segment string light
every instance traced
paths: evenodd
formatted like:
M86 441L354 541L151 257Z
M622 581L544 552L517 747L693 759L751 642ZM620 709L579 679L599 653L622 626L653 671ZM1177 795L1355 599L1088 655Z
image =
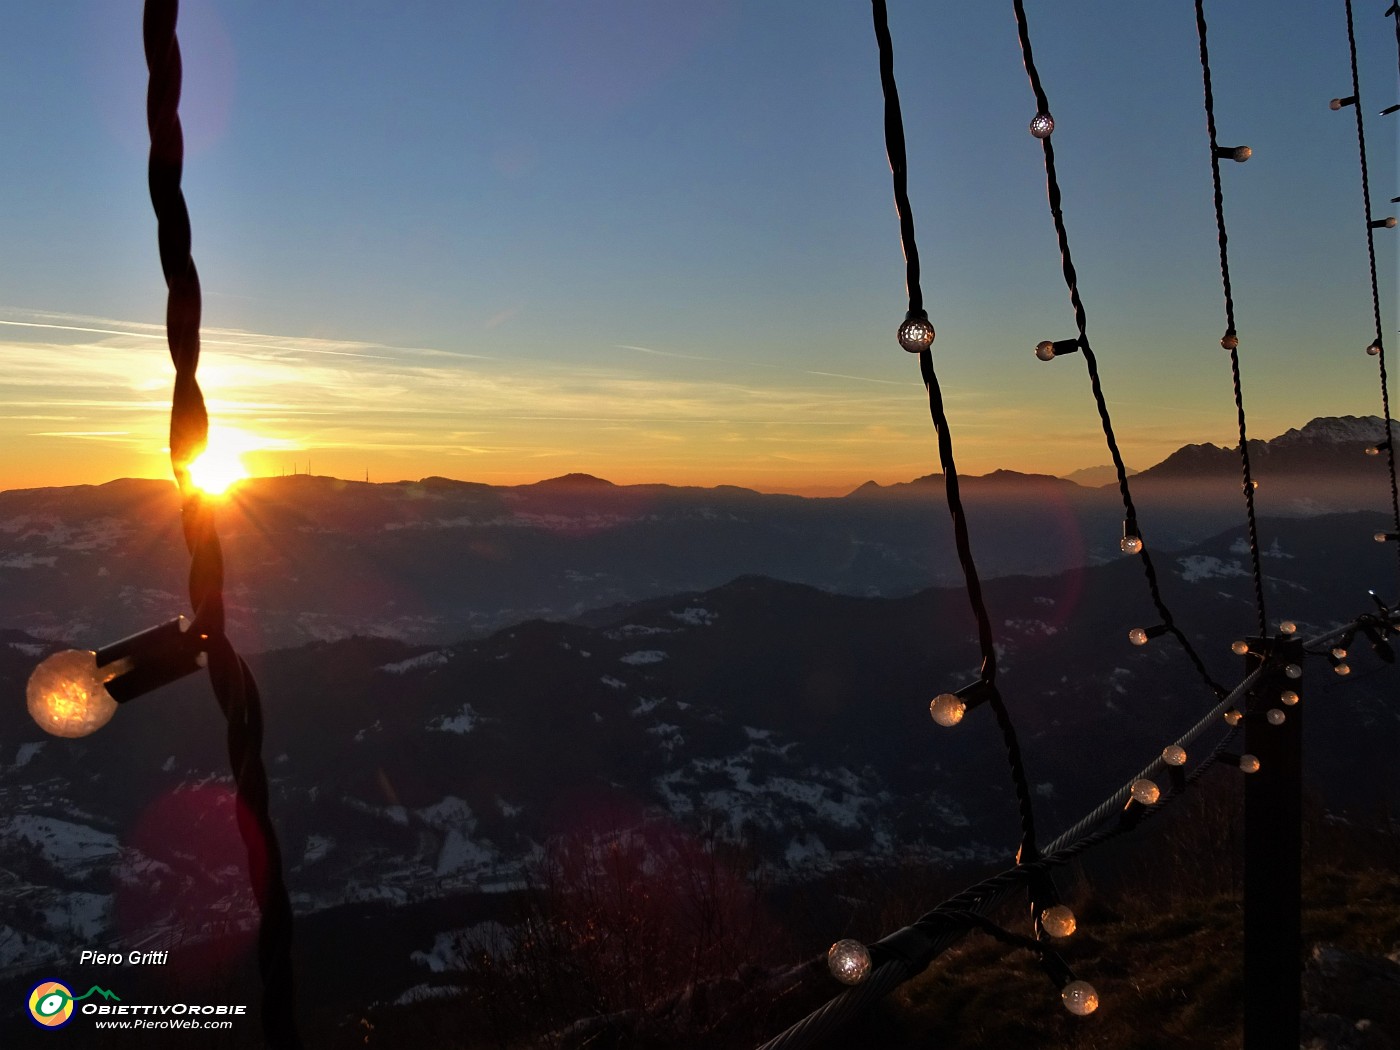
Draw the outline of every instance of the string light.
M1225 711L1223 716L1225 721L1232 726L1237 726L1241 721L1243 717L1242 713L1237 708L1232 708Z
M1348 650L1342 646L1332 647L1330 651L1331 657L1338 660L1344 660L1348 654Z
M1029 130L1033 137L1043 140L1049 138L1055 127L1054 119L1049 113L1041 112L1036 115L1029 124Z
M1073 911L1065 905L1056 905L1044 910L1040 917L1042 927L1046 933L1055 938L1068 938L1077 930L1077 920Z
M1379 356L1381 352L1381 346L1377 341L1372 341L1366 348L1366 353L1370 356Z
M1297 624L1292 621L1283 621L1279 627L1280 633L1284 635L1292 635L1296 633L1297 629Z
M898 342L903 349L911 353L919 353L930 348L935 338L935 331L926 314L921 311L910 311L899 327L897 335Z
M1276 726L1282 725L1286 721L1286 716L1285 712L1278 708L1274 708L1267 711L1266 718L1269 724Z
M1239 339L1237 333L1231 328L1221 337L1220 344L1223 349L1232 351L1238 349L1239 345Z
M1284 671L1286 677L1296 680L1302 677L1302 670L1301 666L1295 663L1290 663L1285 666Z
M1400 534L1380 531L1375 533L1373 537L1374 541L1380 543L1400 541Z
M1244 773L1249 774L1257 773L1261 767L1261 763L1257 757L1247 753L1239 757L1239 767Z
M1397 223L1397 218L1393 216L1389 216L1381 219L1370 220L1369 227L1372 229L1392 229L1396 227Z
M1160 790L1155 782L1145 778L1133 781L1130 787L1130 791L1133 801L1145 806L1155 804L1160 798Z
M1284 690L1280 696L1280 702L1287 706L1293 706L1298 704L1300 699L1299 695L1296 691L1290 690Z
M952 727L960 723L968 711L991 699L996 688L990 684L980 679L954 693L940 693L930 703L930 715L935 722L946 727Z
M1162 759L1168 765L1174 767L1180 767L1184 766L1187 760L1187 752L1181 746L1173 744L1166 747L1162 753Z
M1247 642L1243 640L1237 640L1232 642L1230 647L1232 652L1236 655L1247 655L1250 651L1249 646Z
M1333 111L1338 111L1345 107L1356 104L1357 100L1357 95L1352 95L1341 98L1333 98L1329 103L1329 108Z
M1057 357L1077 352L1081 349L1079 338L1072 338L1053 341L1043 341L1037 344L1034 351L1037 358L1042 361L1048 362Z
M1061 991L1062 1002L1068 1011L1077 1016L1086 1016L1096 1011L1099 1005L1099 997L1095 988L1086 981L1074 980L1065 985Z
M1248 146L1228 147L1218 146L1214 147L1214 154L1217 159L1226 160L1232 160L1239 163L1244 163L1252 157L1252 149Z
M1135 519L1129 518L1124 520L1122 537L1120 541L1120 550L1124 553L1136 555L1144 551L1144 543L1138 532L1138 527Z
M851 939L845 939L835 942L828 950L828 966L833 976L843 984L855 986L863 983L869 975L872 963L868 948L861 942Z
M1159 624L1148 628L1134 627L1128 633L1128 640L1135 646L1145 646L1150 639L1166 634L1167 629L1166 625Z

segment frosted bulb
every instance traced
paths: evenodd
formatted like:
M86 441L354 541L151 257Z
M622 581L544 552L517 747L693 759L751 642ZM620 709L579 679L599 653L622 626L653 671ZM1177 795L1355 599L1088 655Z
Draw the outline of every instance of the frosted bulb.
M1136 646L1143 646L1148 642L1149 638L1146 630L1140 627L1136 627L1129 630L1128 637L1130 643Z
M1302 669L1297 663L1290 663L1285 666L1284 671L1286 676L1291 679L1299 679L1302 675Z
M1042 361L1050 361L1056 356L1053 342L1049 341L1041 341L1035 348L1035 354L1038 359Z
M1248 643L1242 640L1238 640L1231 643L1231 651L1237 655L1246 655L1249 651Z
M1072 909L1062 905L1057 905L1043 911L1041 917L1041 925L1045 932L1054 938L1065 938L1071 936L1077 928L1077 921Z
M1348 653L1347 649L1340 646L1331 648L1330 652L1331 656L1340 660L1347 658Z
M858 985L866 979L871 969L871 958L867 947L860 942L852 939L843 939L833 944L828 951L828 963L830 971L837 980L846 985Z
M1297 632L1297 624L1291 621L1285 621L1280 624L1280 633L1287 635L1291 635Z
M1099 998L1093 986L1087 982L1080 980L1075 980L1065 985L1061 992L1062 1000L1067 1010L1078 1016L1086 1016L1094 1012L1099 1007Z
M1280 702L1287 706L1292 706L1299 703L1299 694L1292 690L1285 690L1281 693Z
M899 343L904 350L913 353L919 353L929 348L935 339L935 329L925 316L907 317L899 327L897 337Z
M1227 350L1234 350L1238 348L1239 344L1238 336L1232 332L1227 332L1220 340L1221 348Z
M1131 786L1130 791L1133 799L1143 805L1151 805L1157 802L1160 797L1160 791L1158 787L1153 781L1145 779L1134 780Z
M1241 756L1239 763L1240 769L1247 774L1252 774L1259 771L1261 764L1257 757L1251 754L1245 754Z
M1369 446L1363 450L1365 455L1372 456L1378 456L1380 451L1379 447Z
M104 685L129 667L123 661L98 669L95 652L86 650L65 650L53 654L40 663L31 674L26 689L28 711L38 725L47 732L60 737L75 738L89 735L110 721L119 706L107 691Z
M941 693L930 702L930 714L934 721L940 725L950 727L958 724L963 718L966 711L966 706L962 699L951 693Z
M1239 163L1243 163L1249 160L1252 156L1252 148L1248 146L1239 146L1234 148L1230 151L1231 159Z
M1367 346L1366 351L1369 356L1378 356L1381 352L1381 348L1379 344L1373 341L1372 343Z
M1179 767L1184 765L1187 759L1187 754L1185 750L1178 745L1170 745L1163 750L1162 757L1165 763L1171 766Z
M1397 219L1393 215L1382 219L1376 220L1371 223L1372 228L1385 228L1392 229L1396 227L1397 223Z
M1351 672L1349 665L1343 662L1335 665L1333 669L1336 674L1343 677L1348 676Z
M1373 536L1374 542L1382 543L1386 542L1387 536L1385 532L1376 532Z
M1283 724L1286 719L1286 714L1280 709L1275 708L1268 711L1266 717L1270 724L1276 726Z
M1350 104L1355 101L1355 96L1350 96L1346 98L1334 98L1329 101L1329 109L1333 111L1338 111L1345 106Z
M1224 719L1229 725L1234 726L1238 725L1242 719L1242 714L1239 710L1231 708L1224 713Z
M1143 542L1140 537L1133 535L1129 535L1123 537L1120 541L1120 548L1124 553L1131 554L1136 554L1141 552L1143 548Z
M1052 117L1046 113L1038 113L1030 123L1029 128L1031 134L1038 139L1047 139L1054 130L1055 123Z

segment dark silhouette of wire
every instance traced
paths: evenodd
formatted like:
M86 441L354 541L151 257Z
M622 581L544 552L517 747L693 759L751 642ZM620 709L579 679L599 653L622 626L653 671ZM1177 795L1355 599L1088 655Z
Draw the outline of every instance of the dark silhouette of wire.
M994 637L970 543L965 510L962 503L951 434L932 357L931 338L919 354L919 365L928 395L930 414L934 425L957 553L963 572L967 593L977 624L981 659L980 679L987 686L986 695L1002 735L1018 801L1022 834L1017 857L1027 862L1037 855L1034 814L1029 786L1015 729L996 684L996 657ZM920 282L919 257L907 187L907 162L904 131L893 64L893 49L885 0L872 0L872 13L879 54L879 69L884 105L884 131L905 260L909 318L927 321Z
M1063 274L1076 320L1078 346L1085 360L1097 409L1116 473L1127 520L1145 542L1137 556L1141 559L1151 598L1163 625L1177 640L1207 686L1219 697L1226 691L1210 675L1201 659L1182 630L1178 627L1162 596L1158 579L1148 546L1142 536L1125 466L1118 445L1102 388L1096 357L1087 337L1087 315L1077 286L1077 274L1070 251L1062 207L1062 195L1058 184L1051 135L1040 139L1044 154L1048 199L1061 256ZM1051 115L1049 103L1034 61L1027 20L1022 0L1013 0L1019 38L1025 67L1036 102L1038 114Z
M1374 326L1374 338L1381 390L1394 531L1400 534L1400 488L1397 483L1394 443L1388 388L1388 378L1383 339L1375 247L1375 232L1372 224L1371 197L1354 25L1352 0L1345 0L1345 7L1352 86L1352 99L1355 115L1363 201L1363 211L1367 242ZM1395 543L1397 559L1400 563L1400 543ZM1397 40L1400 40L1400 20L1397 24Z
M191 628L204 642L212 689L227 720L227 749L237 788L238 827L248 853L250 879L260 910L258 958L263 987L262 1027L267 1044L280 1050L302 1046L295 1026L293 977L291 964L292 916L276 833L269 816L267 775L261 758L263 727L259 693L247 667L226 637L223 595L223 562L213 506L191 482L189 466L207 444L208 416L196 375L200 349L201 290L191 251L190 219L181 187L184 146L178 110L182 83L182 62L176 31L178 0L146 0L143 24L144 47L149 74L147 114L150 143L147 180L158 227L159 258L168 289L166 322L169 347L175 370L169 441L172 467L182 495L182 528L191 561L189 595L195 614Z
M1229 268L1226 225L1220 168L1221 154L1218 144L1214 107L1214 100L1207 42L1207 26L1204 10L1204 0L1194 0L1204 87L1204 103L1208 129L1215 213L1217 225L1220 263L1226 318L1226 331L1221 345L1229 350L1238 423L1243 492L1245 503L1249 543L1252 565L1259 636L1265 636L1268 632L1255 505L1254 488L1249 457L1234 304Z

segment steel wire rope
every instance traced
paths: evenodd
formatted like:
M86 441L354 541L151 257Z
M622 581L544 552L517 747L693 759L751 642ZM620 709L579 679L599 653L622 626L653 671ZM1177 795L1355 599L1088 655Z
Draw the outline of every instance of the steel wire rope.
M1400 489L1397 485L1397 478L1393 432L1388 387L1388 377L1382 327L1375 247L1375 231L1372 224L1371 195L1367 157L1352 0L1345 0L1345 8L1352 88L1351 100L1355 113L1363 205L1363 218L1366 232L1375 345L1381 391L1392 510L1392 523L1395 533L1400 534ZM1398 567L1400 567L1400 540L1395 543ZM1397 39L1400 40L1400 21L1397 21Z
M1118 445L1103 391L1096 356L1087 337L1087 315L1079 291L1062 209L1062 196L1057 177L1051 135L1047 134L1040 142L1043 148L1048 200L1062 261L1062 270L1076 321L1078 348L1084 357L1096 406L1115 469L1127 521L1131 522L1145 542L1137 555L1141 560L1151 599L1164 627L1180 644L1203 681L1217 696L1224 695L1225 689L1212 678L1199 655L1175 620L1163 597L1148 546L1142 536L1125 466ZM1033 56L1027 21L1022 0L1013 0L1019 38L1024 64L1036 102L1038 114L1049 116L1051 111Z
M158 229L159 256L168 291L166 315L167 339L175 371L169 437L172 469L182 497L182 532L191 560L188 590L195 615L190 630L203 640L211 686L227 722L227 750L236 785L238 829L247 852L250 882L259 908L258 967L263 986L262 1027L266 1043L277 1050L294 1050L302 1045L295 1024L291 957L292 915L277 836L268 811L268 782L261 755L263 726L260 695L248 667L226 637L223 595L223 561L213 506L192 483L189 467L207 443L208 415L197 378L200 347L201 289L192 255L189 213L181 187L184 147L179 111L183 70L177 34L178 0L146 0L143 19L143 42L148 71L147 119L150 142L147 182Z
M1229 351L1238 426L1242 479L1259 635L1266 635L1268 631L1253 482L1248 446L1234 303L1228 260L1228 238L1224 213L1224 200L1220 170L1221 158L1218 142L1204 5L1204 0L1194 0L1204 89L1204 106L1206 115L1213 186L1214 209L1217 227L1221 276L1226 317L1226 332L1221 345Z
M1025 773L1019 742L1010 715L996 685L997 664L993 632L972 550L954 455L952 438L932 357L932 327L928 344L918 353L920 370L927 391L930 413L936 433L940 462L944 475L946 497L953 525L956 550L965 580L966 591L976 620L981 660L980 680L989 687L985 693L1001 732L1016 793L1021 824L1021 838L1017 858L1031 861L1038 853L1030 785ZM879 70L884 107L884 133L905 262L909 320L927 321L920 281L919 257L907 184L907 160L903 123L894 71L893 49L885 0L872 0L872 15L879 56Z

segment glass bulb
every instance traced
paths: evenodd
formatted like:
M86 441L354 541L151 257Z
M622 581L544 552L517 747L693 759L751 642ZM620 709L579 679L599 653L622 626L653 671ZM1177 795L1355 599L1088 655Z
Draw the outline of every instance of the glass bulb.
M1067 1010L1077 1016L1086 1016L1094 1012L1099 1007L1099 998L1093 986L1087 982L1080 980L1075 980L1065 985L1061 992L1062 1000Z
M31 674L26 689L28 711L38 725L47 732L60 737L75 738L89 735L110 721L119 706L105 688L105 684L130 667L124 660L98 669L94 652L89 650L65 650L53 654L40 663Z
M1329 103L1329 109L1333 111L1339 111L1347 102L1341 98L1332 98Z
M1052 937L1063 938L1071 936L1077 928L1077 921L1072 909L1062 905L1056 905L1043 911L1041 915L1041 924L1044 931Z
M1169 765L1179 767L1184 765L1187 759L1187 754L1185 750L1178 745L1170 745L1163 750L1162 755L1164 762Z
M1373 536L1374 541L1380 543L1386 542L1386 533L1382 532L1376 532Z
M1157 802L1160 797L1160 791L1158 787L1153 781L1146 779L1134 780L1130 788L1132 799L1143 805L1151 805Z
M1297 624L1292 621L1285 621L1280 624L1279 630L1281 634L1290 635L1296 633L1297 629Z
M1223 350L1234 350L1238 348L1239 344L1239 340L1237 335L1233 333L1228 333L1220 339L1220 344Z
M1281 709L1275 708L1268 711L1266 717L1270 724L1276 726L1283 724L1286 719L1286 714Z
M927 318L923 316L905 318L898 330L897 337L902 349L912 353L919 353L929 348L935 339L935 330Z
M1239 763L1240 769L1247 774L1252 774L1258 772L1261 764L1257 757L1251 754L1245 754L1241 756Z
M1348 676L1351 672L1349 665L1343 662L1342 662L1335 665L1333 669L1336 674L1343 677Z
M1347 649L1340 646L1331 648L1330 652L1332 657L1340 660L1346 658L1348 654Z
M1120 541L1120 548L1122 552L1129 554L1136 554L1141 552L1143 548L1143 542L1140 537L1133 535L1126 535Z
M950 727L958 724L964 717L966 710L966 706L962 699L951 693L941 693L930 702L930 714L934 721L940 725Z
M830 971L837 980L846 985L858 985L866 979L871 969L871 958L867 947L860 942L852 939L843 939L833 944L828 951L828 963Z
M1298 693L1292 690L1285 690L1281 693L1280 702L1287 706L1292 706L1298 704L1300 698Z
M1056 357L1053 342L1049 341L1041 341L1035 348L1035 354L1038 359L1042 361L1049 361Z
M1284 671L1286 676L1291 679L1299 679L1302 675L1302 667L1295 663L1290 663L1285 666Z
M1138 646L1144 646L1149 640L1148 635L1145 629L1140 627L1134 627L1128 633L1128 638L1131 644Z
M1366 349L1367 354L1371 356L1378 356L1381 352L1381 348L1379 344L1374 341L1368 345Z
M1249 160L1252 156L1252 148L1248 146L1237 146L1231 152L1231 159L1236 162L1243 163Z
M1030 123L1029 128L1031 134L1038 139L1047 139L1052 133L1056 124L1048 113L1038 113Z
M1396 227L1397 223L1397 218L1394 216L1390 216L1381 221L1383 227L1392 229Z
M1238 725L1242 719L1242 714L1238 709L1231 708L1224 713L1224 719L1229 725L1234 726Z
M1369 446L1363 450L1365 455L1370 456L1378 456L1380 451L1379 447Z
M1249 652L1249 648L1247 642L1241 640L1237 640L1231 643L1231 651L1237 655L1244 655Z

